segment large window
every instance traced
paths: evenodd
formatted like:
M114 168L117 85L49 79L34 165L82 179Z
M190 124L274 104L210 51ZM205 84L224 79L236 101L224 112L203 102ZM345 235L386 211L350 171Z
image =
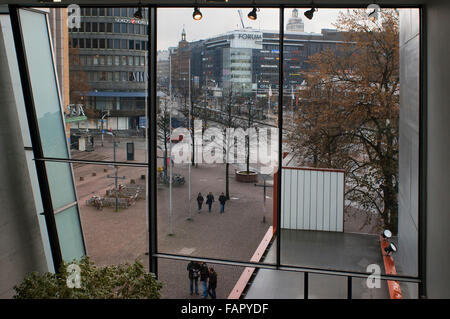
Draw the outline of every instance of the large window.
M256 267L254 284L248 287L248 297L260 298L267 278L307 289L295 294L298 298L345 298L350 292L354 298L389 298L394 278L398 278L404 298L417 296L417 284L421 279L418 270L419 223L418 190L413 181L418 179L418 168L410 163L419 149L405 149L402 128L408 126L410 114L419 113L417 103L402 109L400 86L403 72L402 51L413 48L417 54L407 68L419 74L419 42L401 42L402 9L383 9L375 20L363 9L319 9L311 20L305 18L306 9L284 8L260 8L255 21L246 18L249 8L202 8L203 20L192 20L192 8L156 8L157 24L149 26L157 40L156 48L147 43L147 20L121 23L85 22L83 43L73 36L72 43L69 86L64 103L65 124L41 134L50 190L55 193L55 206L62 207L57 222L66 225L76 222L74 207L66 207L68 202L77 202L87 250L94 261L101 264L111 264L140 259L172 288L178 285L179 276L171 276L171 272L185 267L190 259L206 260L219 268L228 291L221 290L222 298L230 293L245 265ZM84 14L132 17L136 8L90 8ZM71 148L70 153L52 153L62 145L54 130L64 132ZM375 291L368 286L367 276L375 273L382 277ZM39 121L53 113L40 108L50 103L36 103ZM113 32L112 39L91 38L90 32ZM72 185L64 184L58 178L63 175L72 176ZM406 135L413 146L419 144L418 135ZM418 9L406 9L410 19L417 18ZM149 53L155 53L156 70L148 60ZM155 80L155 86L147 88L149 78ZM323 289L325 282L332 283L333 289ZM179 288L175 293L166 297L181 297ZM81 247L69 247L71 253ZM35 39L25 38L36 46Z

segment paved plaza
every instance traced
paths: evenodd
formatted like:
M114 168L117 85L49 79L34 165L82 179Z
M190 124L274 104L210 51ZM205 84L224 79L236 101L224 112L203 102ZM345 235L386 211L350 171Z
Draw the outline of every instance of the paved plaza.
M264 215L263 187L255 187L253 183L239 183L234 180L234 167L230 165L230 200L226 202L225 214L219 214L218 196L225 191L225 164L203 164L191 170L192 199L189 206L188 177L188 165L175 165L174 173L182 174L187 182L182 186L174 186L172 192L173 206L171 219L169 205L169 186L160 184L157 191L158 205L158 251L166 253L174 253L186 255L241 260L249 260L272 222L272 188L267 188L266 211ZM82 223L88 254L95 263L100 266L134 261L138 259L148 265L147 246L148 241L146 200L139 200L128 209L120 209L118 213L112 208L97 209L86 205L85 201L94 195L104 196L106 190L114 187L114 179L106 177L115 175L113 167L102 165L83 165L75 164L74 169ZM158 268L159 279L164 283L163 298L189 298L189 282L186 269L187 262L160 259ZM218 283L217 294L218 298L226 298L239 277L243 269L239 267L213 265L218 273ZM100 142L97 138L95 152L72 153L74 158L94 158L98 160L112 160L113 150L111 139L105 136L104 147L100 147ZM146 168L119 167L118 176L125 176L125 180L119 180L120 184L127 184L132 178L138 183L145 183L140 176L146 173ZM196 197L199 191L205 196L210 190L214 195L216 200L210 214L205 204L200 214L197 211ZM143 162L145 158L145 142L137 140L135 144L135 162ZM127 140L121 140L117 147L116 154L116 161L126 161L125 149ZM159 159L158 166L162 166L162 159ZM191 214L192 220L186 220ZM195 295L191 298L201 298Z
M189 166L185 164L174 164L173 173L183 175L186 181L184 185L172 186L172 211L170 207L170 191L168 185L159 184L157 190L158 211L157 216L158 252L190 256L249 261L272 222L273 211L272 188L268 186L265 206L262 187L255 187L253 183L240 183L235 180L235 166L229 165L230 199L226 204L224 215L219 213L218 197L225 189L225 164L202 164L191 168L191 200L189 200ZM101 210L86 205L86 201L94 195L104 196L107 189L114 189L114 167L106 165L81 165L77 163L74 167L74 171L81 218L88 254L95 263L100 266L141 260L148 266L147 200L139 200L129 208L117 211L112 207L106 207ZM189 283L186 268L187 262L159 258L158 276L164 284L163 298L190 298L188 287ZM141 163L145 162L146 142L144 138L118 138L116 148L116 161ZM217 292L218 298L226 298L243 271L241 267L215 265L219 278ZM95 148L93 152L83 152L73 151L73 158L112 161L114 152L112 137L105 135L103 145L99 136L95 139ZM356 210L347 210L345 221L346 232L358 232L377 233L376 222L369 223ZM118 168L119 184L128 184L131 180L146 187L147 179L147 168L122 166ZM211 214L204 203L202 210L198 214L196 198L199 191L206 198L207 192L213 192L215 199ZM126 142L134 142L135 161L126 161ZM162 151L158 150L158 166L163 167ZM268 185L273 183L269 180Z

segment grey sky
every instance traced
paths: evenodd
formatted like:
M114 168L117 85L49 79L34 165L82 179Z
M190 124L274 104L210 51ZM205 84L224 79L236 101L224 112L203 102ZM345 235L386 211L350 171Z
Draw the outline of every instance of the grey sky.
M166 49L170 46L176 46L181 37L181 32L184 24L187 35L187 41L191 41L203 39L224 33L231 30L241 28L241 24L237 8L200 8L203 15L202 20L196 21L192 19L193 8L162 8L158 10L158 32L157 36L158 50L162 50ZM320 9L314 14L314 18L311 21L304 17L303 12L308 9L299 9L299 17L301 17L305 26L305 32L319 32L323 28L333 28L332 24L336 19L342 9ZM255 22L247 18L250 8L242 8L243 19L246 27L251 27L257 29L274 30L278 30L279 18L279 13L278 9L262 9L258 14L258 18ZM293 9L285 9L285 24L291 16Z

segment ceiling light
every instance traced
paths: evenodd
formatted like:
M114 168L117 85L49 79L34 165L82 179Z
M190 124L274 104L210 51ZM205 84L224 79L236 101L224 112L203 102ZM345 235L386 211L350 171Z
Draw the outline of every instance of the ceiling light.
M259 8L258 10L255 6L248 14L248 18L252 20L256 20L257 18L257 11L259 11Z
M388 256L392 253L398 252L397 251L397 246L393 243L392 242L384 249L386 253L386 256Z
M317 9L316 8L312 8L309 10L305 11L304 15L306 15L304 16L310 20L313 18L313 15L316 10L317 12Z
M138 10L134 13L133 17L136 19L141 19L143 18L142 11L142 6L141 1L139 1Z
M134 14L134 18L138 19L142 19L143 17L142 12L142 8L140 7Z
M194 20L198 21L202 19L202 14L198 8L199 7L194 7L193 18Z

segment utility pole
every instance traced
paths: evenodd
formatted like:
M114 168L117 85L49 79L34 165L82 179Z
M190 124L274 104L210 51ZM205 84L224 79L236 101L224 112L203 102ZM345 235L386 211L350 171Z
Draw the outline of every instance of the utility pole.
M171 137L172 133L172 117L171 113L172 107L172 100L170 104L169 115L169 158L168 156L169 162L169 213L170 215L169 236L173 236L173 198L172 200L173 175L172 154L172 141Z
M168 236L173 236L173 214L172 191L172 185L173 175L172 158L171 160L172 154L172 141L171 137L172 133L172 115L171 115L173 99L172 100L172 96L171 67L171 56L169 59L170 78L169 87L170 98L169 109L169 156L167 157L169 161L169 232Z
M255 187L263 187L263 210L264 212L263 221L261 222L265 223L266 221L265 217L266 211L266 196L267 198L266 192L266 188L269 187L274 187L266 184L266 180L267 176L262 176L263 178L264 183L262 185L260 184L254 184Z
M191 161L189 161L188 166L189 175L188 190L189 201L188 202L188 216L187 220L192 220L191 211L191 165ZM189 58L189 60L189 99L190 107L189 105L188 126L188 130L190 135L191 133L191 110L192 106L191 99L191 79L190 66L191 68L190 62L191 62ZM192 138L191 141L193 143ZM193 154L190 155L193 156Z

